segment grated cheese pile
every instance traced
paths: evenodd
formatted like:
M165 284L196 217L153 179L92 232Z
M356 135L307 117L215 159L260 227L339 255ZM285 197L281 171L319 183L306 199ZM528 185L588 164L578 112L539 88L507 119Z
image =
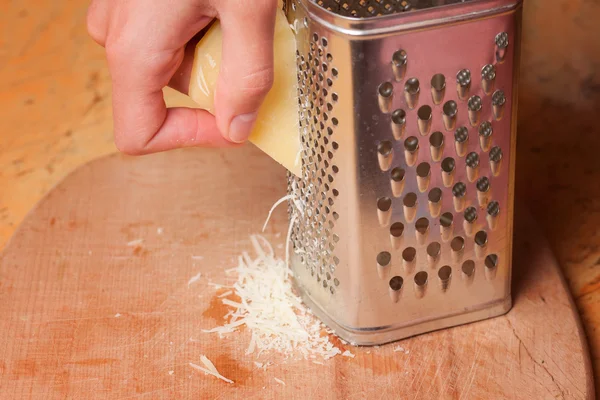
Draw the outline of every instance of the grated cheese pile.
M343 352L331 343L327 335L322 334L323 324L312 316L292 290L291 271L283 260L277 258L271 245L263 236L253 235L250 240L257 255L253 258L246 251L239 257L237 267L226 272L237 275L237 280L231 287L233 294L240 298L238 302L222 297L222 303L232 308L225 317L227 322L223 325L203 332L210 332L222 335L234 332L244 325L251 333L251 339L245 354L259 354L269 351L277 351L289 356L294 355L313 359L317 358L328 359Z

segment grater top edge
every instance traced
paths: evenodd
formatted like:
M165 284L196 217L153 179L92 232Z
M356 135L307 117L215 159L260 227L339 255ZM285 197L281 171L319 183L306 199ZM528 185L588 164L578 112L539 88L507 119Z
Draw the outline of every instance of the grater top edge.
M363 13L356 12L350 13L340 5L349 4L348 9L367 9L377 10L369 4L378 5L379 9L387 4L396 4L405 3L405 0L286 0L285 9L292 3L292 7L303 7L308 15L312 20L334 32L344 35L358 37L369 37L386 35L406 31L428 28L442 24L457 23L473 19L478 19L515 10L522 6L523 0L464 0L460 2L453 0L420 0L424 5L433 3L440 4L403 11L397 11L384 13L374 11ZM332 8L331 4L338 6Z

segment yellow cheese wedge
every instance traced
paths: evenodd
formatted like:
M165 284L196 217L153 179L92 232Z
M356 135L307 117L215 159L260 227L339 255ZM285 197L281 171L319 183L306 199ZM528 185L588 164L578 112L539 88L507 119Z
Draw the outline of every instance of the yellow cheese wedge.
M300 177L301 172L300 161L298 156L301 148L299 135L298 108L295 44L295 37L283 12L278 10L276 19L274 49L274 66L275 72L274 83L258 113L257 121L249 140L258 147L293 173ZM220 24L216 21L197 45L195 51L192 73L189 90L189 96L202 108L214 114L214 93L221 61L222 47L222 32Z

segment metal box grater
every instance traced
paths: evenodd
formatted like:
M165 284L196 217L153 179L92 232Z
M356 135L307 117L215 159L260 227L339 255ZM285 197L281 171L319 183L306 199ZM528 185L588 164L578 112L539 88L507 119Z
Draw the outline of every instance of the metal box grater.
M355 344L379 344L430 331L501 315L510 309L515 127L521 15L521 0L317 0L288 0L283 6L296 34L302 150L302 177L288 176L288 190L296 199L290 202L292 245L291 263L297 287L312 311L341 337Z

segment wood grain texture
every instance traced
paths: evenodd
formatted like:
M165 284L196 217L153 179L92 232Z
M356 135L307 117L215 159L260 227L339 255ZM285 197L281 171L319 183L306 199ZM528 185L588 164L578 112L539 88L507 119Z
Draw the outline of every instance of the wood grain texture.
M412 338L378 348L342 346L356 354L356 358L337 357L320 366L309 361L282 360L281 355L267 358L277 363L265 372L254 367L253 358L243 355L250 339L247 331L223 339L200 331L221 323L226 310L210 282L226 282L225 269L235 265L237 255L250 248L249 235L258 232L272 203L284 194L285 174L274 161L251 147L229 151L185 150L138 158L110 156L83 166L52 190L26 218L0 257L0 375L0 399L99 399L116 398L188 399L207 398L246 399L280 398L285 399L402 399L593 399L592 377L587 348L576 312L551 251L529 215L520 208L518 216L514 268L514 307L506 316ZM267 235L281 254L288 221L284 209L275 212ZM233 386L191 369L189 362L198 363L201 353L213 360L221 373L236 382ZM203 277L190 285L188 280L200 271ZM408 352L393 352L399 344Z
M600 207L600 163L595 151L600 147L600 129L596 115L600 105L600 2L588 0L525 0L524 25L519 111L516 188L517 196L526 203L545 232L563 270L580 311L591 349L596 379L600 378ZM3 1L0 14L0 182L0 247L4 245L26 214L43 195L70 171L92 159L115 151L112 138L111 87L103 50L88 37L85 26L85 14L89 0L34 0L29 2ZM186 100L175 92L165 90L168 104L185 104Z

